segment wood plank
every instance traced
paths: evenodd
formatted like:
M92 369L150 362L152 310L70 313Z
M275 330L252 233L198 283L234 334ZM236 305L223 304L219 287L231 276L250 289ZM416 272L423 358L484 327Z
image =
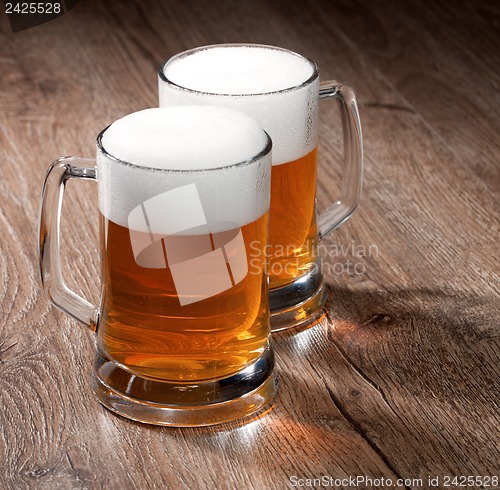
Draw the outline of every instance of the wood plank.
M457 161L472 169L498 198L500 191L500 167L497 162L500 146L500 75L497 68L500 64L500 31L497 24L500 12L496 1L464 1L454 2L410 0L403 4L387 0L367 1L324 0L317 3L314 7L322 21L341 30L350 43L356 45L375 69L379 71L402 96L402 105L393 107L416 111L440 137ZM365 100L366 107L376 107L381 101Z

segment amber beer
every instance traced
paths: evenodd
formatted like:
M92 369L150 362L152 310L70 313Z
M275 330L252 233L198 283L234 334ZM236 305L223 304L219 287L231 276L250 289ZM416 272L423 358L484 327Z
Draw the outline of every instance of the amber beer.
M264 252L266 244L261 239L266 236L268 212L258 219L241 227L246 250L259 251L251 258L252 263L245 278L228 290L209 298L186 305L181 305L167 260L167 268L148 268L137 265L130 242L131 230L108 219L101 215L101 246L103 289L106 293L102 301L98 345L102 354L139 376L163 380L186 382L224 378L239 371L256 360L267 346L269 329L268 320L268 300L266 279L263 273L265 267ZM201 237L185 235L176 238L181 246ZM209 235L210 243L218 243L218 233ZM240 230L236 229L229 232L235 234Z
M170 118L175 126L160 131L154 126L149 132L146 124L153 124L147 113L136 121L129 115L130 135L116 122L104 133L103 146L114 156L137 164L122 163L103 157L99 162L100 178L101 244L103 292L98 333L98 347L100 355L140 377L165 382L189 383L228 378L256 361L269 346L269 322L265 248L268 240L270 154L260 164L258 159L240 163L270 145L269 136L248 116L228 109L212 108L229 118L200 121L200 114L207 120L208 107L195 106L185 117ZM155 139L149 149L131 148L127 141L136 138L138 143L146 145L151 134L173 139L162 156ZM159 116L167 109L156 109ZM199 149L192 146L197 141L201 145ZM168 109L179 112L183 107Z
M158 73L160 107L176 106L186 104L206 104L228 107L246 113L255 119L270 136L273 144L270 225L270 242L266 250L270 283L269 299L272 331L311 324L323 316L328 291L323 276L316 243L338 227L352 215L359 201L362 177L362 145L361 128L354 92L346 85L333 81L319 82L319 68L314 62L299 54L280 47L251 44L220 44L195 48L173 56L160 66ZM340 128L343 134L344 152L341 190L336 198L317 218L315 206L316 184L316 158L318 142L318 107L320 99L338 102L342 114Z
M270 243L266 250L269 259L268 270L271 290L286 286L317 267L317 231L315 201L316 192L317 114L319 82L315 65L310 60L284 49L257 45L215 45L199 48L176 55L160 67L159 76L160 107L190 103L217 104L241 110L256 119L271 136L273 143L270 224Z
M268 273L272 287L278 287L288 284L309 271L316 258L317 248L317 233L315 201L316 183L317 151L316 149L303 157L290 163L273 166L271 183L270 236L270 242L267 252L269 258Z
M253 414L271 402L278 387L270 332L269 296L265 254L268 241L272 143L270 137L255 120L241 112L226 108L202 105L183 105L174 107L148 109L127 115L111 124L98 135L96 160L71 157L58 159L49 167L43 189L39 228L39 257L42 283L50 301L64 312L88 327L96 334L97 350L93 366L92 387L98 401L110 410L133 420L150 424L178 426L206 426L230 421ZM99 304L95 306L68 288L61 275L60 246L60 218L65 184L69 178L91 180L97 183L99 192L101 269L101 291Z

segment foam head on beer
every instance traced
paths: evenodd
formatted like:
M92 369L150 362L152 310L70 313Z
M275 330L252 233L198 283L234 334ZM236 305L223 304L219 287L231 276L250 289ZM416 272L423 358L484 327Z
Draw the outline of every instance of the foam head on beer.
M315 66L311 61L290 51L268 46L250 45L213 45L186 52L174 57L163 65L159 83L160 106L168 106L180 104L210 104L221 105L242 111L256 119L269 134L273 141L273 165L278 165L298 159L311 152L317 145L317 126L310 121L316 121L319 84Z
M266 144L266 136L259 125L251 118L240 112L220 107L198 106L186 106L163 109L147 109L130 114L114 122L105 132L102 139L103 145L108 153L119 159L136 165L161 169L184 170L195 170L228 166L247 160L260 153Z
M280 50L261 47L239 46L222 47L203 49L193 54L182 57L166 66L164 72L167 78L178 85L194 90L216 94L245 95L274 92L291 88L300 85L311 77L313 73L312 65L299 56ZM203 77L198 76L203 71Z
M269 138L256 121L243 113L227 108L207 106L178 106L174 107L149 109L127 115L110 125L102 135L101 144L105 151L98 153L98 178L100 186L100 208L103 215L112 221L123 226L130 226L130 215L136 209L155 200L156 206L170 207L166 210L172 215L190 214L187 210L197 205L201 210L204 221L213 225L211 231L223 231L236 225L242 226L260 217L269 207L269 183L260 178L258 169L269 164L270 155L263 152L269 143ZM152 231L159 234L172 234L181 232L173 221L163 219L156 224Z

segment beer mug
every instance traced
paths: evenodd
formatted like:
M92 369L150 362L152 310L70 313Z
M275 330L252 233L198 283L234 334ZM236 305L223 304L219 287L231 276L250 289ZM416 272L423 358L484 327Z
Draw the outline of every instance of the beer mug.
M332 81L320 83L318 67L313 61L288 50L271 46L240 44L225 44L201 47L178 54L162 64L159 69L159 102L162 107L183 104L206 104L226 106L246 113L258 121L271 137L273 142L270 224L270 242L266 252L269 262L271 325L273 331L315 322L322 316L326 293L318 255L318 242L350 217L357 205L361 190L362 172L362 143L360 123L355 96L349 87ZM322 99L336 99L340 104L344 149L343 189L332 205L317 217L315 206L318 134L318 101Z
M248 415L260 409L272 399L276 385L273 353L270 342L269 310L265 250L268 240L268 219L270 202L271 140L262 128L247 115L223 107L183 106L164 109L150 109L127 115L104 130L97 136L97 161L72 157L58 159L48 170L43 190L40 218L39 253L42 282L50 301L60 309L96 332L97 352L93 375L93 389L99 401L114 412L141 422L176 426L211 425ZM101 281L100 306L96 307L70 290L62 279L59 246L60 213L65 183L71 179L97 180L100 218Z

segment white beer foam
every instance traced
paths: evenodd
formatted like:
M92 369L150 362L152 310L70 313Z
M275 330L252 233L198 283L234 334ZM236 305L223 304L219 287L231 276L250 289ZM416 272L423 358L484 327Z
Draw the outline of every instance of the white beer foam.
M214 48L201 49L194 54L179 58L166 66L164 72L168 79L181 86L197 91L219 94L244 95L273 92L298 86L311 77L313 73L313 69L310 63L301 57L282 50L247 46L221 46Z
M120 225L142 231L160 235L177 234L201 234L209 231L213 233L236 228L256 220L269 209L269 168L270 154L263 156L259 162L234 165L254 158L265 148L268 140L262 128L249 116L227 108L200 106L181 106L177 107L148 109L131 114L113 123L103 134L102 144L107 154L97 153L100 210L105 217ZM194 211L199 216L204 216L206 225L193 230L190 224ZM148 222L141 218L145 211Z
M310 61L297 54L277 48L261 46L214 45L180 55L167 62L163 69L164 75L172 84L159 79L159 93L161 107L183 104L204 104L225 106L244 112L254 118L269 134L273 141L273 165L278 165L298 159L312 151L317 145L317 122L319 82L318 77L304 86L302 85L314 75L314 67Z

